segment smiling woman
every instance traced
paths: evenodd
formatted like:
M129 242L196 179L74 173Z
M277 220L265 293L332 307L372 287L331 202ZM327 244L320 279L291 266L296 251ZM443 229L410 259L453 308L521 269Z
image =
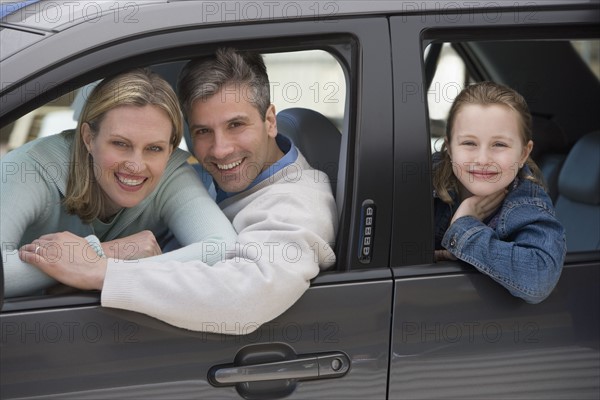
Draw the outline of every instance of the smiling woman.
M11 152L2 158L2 171L13 171L3 176L2 204L14 204L14 207L2 207L1 234L5 246L15 249L46 234L65 231L86 237L99 254L118 259L136 259L154 256L178 260L201 259L211 264L220 259L226 248L230 248L235 239L235 233L229 222L210 197L187 162L189 154L177 148L182 136L183 121L176 97L170 85L156 74L144 69L137 69L107 78L92 91L83 110L76 130L35 140ZM38 270L20 261L14 249L5 253L5 293L7 297L35 294L55 282ZM162 256L156 239L169 231L174 234L178 242L186 247ZM204 253L210 243L210 255Z
M108 220L123 207L132 207L138 204L153 191L162 176L172 149L170 141L171 122L166 114L158 106L148 105L142 106L123 106L115 108L107 113L100 127L94 131L89 123L84 123L82 129L82 138L95 166L93 170L94 176L103 192L106 194L104 208L99 216L101 220Z
M159 76L144 70L139 70L105 80L94 89L81 113L79 135L75 136L65 203L67 210L88 222L98 217L102 220L108 220L122 208L136 206L154 190L165 169L169 156L181 141L183 126L181 113L171 87Z

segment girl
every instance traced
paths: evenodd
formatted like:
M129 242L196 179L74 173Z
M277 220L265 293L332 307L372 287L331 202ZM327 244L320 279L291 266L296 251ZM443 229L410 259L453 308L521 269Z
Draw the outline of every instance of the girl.
M548 296L558 281L566 252L565 231L555 216L551 200L543 189L541 173L529 155L533 147L530 115L524 98L513 89L491 82L481 82L467 87L457 96L450 110L444 144L440 153L434 154L434 184L436 235L436 260L460 259L470 264L502 285L514 295L530 303L539 303Z

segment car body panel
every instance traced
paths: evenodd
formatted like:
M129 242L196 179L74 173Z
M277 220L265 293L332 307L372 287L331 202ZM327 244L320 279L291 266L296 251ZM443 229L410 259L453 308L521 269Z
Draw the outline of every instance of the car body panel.
M385 398L389 342L388 332L390 323L392 282L382 276L379 281L313 287L285 314L245 335L219 335L212 333L218 323L207 321L206 332L194 332L176 328L141 314L96 306L73 307L45 312L15 312L2 315L2 398L18 398L52 395L56 398L96 398L100 395L122 398L240 398L234 387L215 388L207 382L208 371L213 366L233 362L234 357L243 347L265 343L288 343L298 355L337 351L346 353L351 361L351 368L345 377L301 382L290 398L315 398L328 393L331 397ZM350 300L342 307L329 305L332 298ZM241 327L250 331L257 326Z
M515 298L488 277L476 272L471 268L461 272L435 274L437 266L431 266L432 275L397 277L395 287L394 328L390 377L390 394L398 393L409 398L511 398L526 393L529 398L597 398L600 394L600 352L598 347L599 321L592 315L599 315L599 301L591 305L590 300L600 300L600 292L597 283L600 278L600 269L597 263L565 267L558 285L548 299L540 304L532 305ZM401 275L401 269L396 269L396 274Z

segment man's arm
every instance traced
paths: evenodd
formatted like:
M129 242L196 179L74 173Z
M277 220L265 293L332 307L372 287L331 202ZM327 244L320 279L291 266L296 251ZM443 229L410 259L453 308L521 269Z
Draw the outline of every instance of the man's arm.
M311 280L319 273L319 269L331 266L336 261L331 246L335 237L335 221L337 217L334 200L330 191L315 190L314 185L305 186L293 182L292 192L281 185L273 185L252 198L236 215L233 221L234 227L239 230L238 241L233 252L228 254L228 259L217 263L212 268L199 261L190 262L138 263L109 261L102 296L102 305L109 307L122 308L147 314L179 327L199 331L210 331L228 334L247 334L281 314L297 301L308 288Z
M101 261L92 262L58 263L54 265L31 262L66 284L82 288L98 288L94 280L105 271L102 293L102 305L144 313L176 326L197 331L210 331L228 334L247 334L281 314L299 299L321 268L327 268L336 261L331 246L334 240L337 215L335 203L327 182L321 182L299 182L269 186L249 198L246 205L236 214L233 224L239 231L238 242L228 258L211 267L200 261L179 262L175 261L151 262L146 260L126 261L109 259L105 266ZM66 276L76 274L86 281L80 282Z

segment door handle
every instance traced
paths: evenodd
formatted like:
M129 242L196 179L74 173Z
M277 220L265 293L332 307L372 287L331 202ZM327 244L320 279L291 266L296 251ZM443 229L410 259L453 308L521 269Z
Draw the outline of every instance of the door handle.
M289 379L301 380L308 379L331 378L343 376L349 370L350 362L348 358L344 353L337 352L301 357L296 359L239 366L232 366L218 367L213 370L210 375L211 381L218 386L229 385L234 385L239 383L250 382L274 380Z

